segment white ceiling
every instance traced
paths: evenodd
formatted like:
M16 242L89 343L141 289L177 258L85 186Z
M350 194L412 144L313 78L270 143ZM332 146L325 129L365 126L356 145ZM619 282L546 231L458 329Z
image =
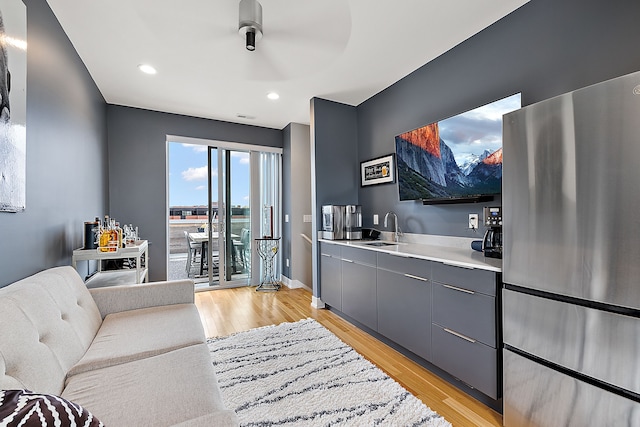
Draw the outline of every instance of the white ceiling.
M524 4L525 0L262 0L264 36L253 53L245 49L244 40L238 33L238 0L111 0L107 1L67 0L47 0L105 99L107 103L281 129L291 122L309 124L309 99L318 97L352 105L359 104ZM141 73L136 67L143 63L152 64L159 72L152 76ZM279 93L281 98L275 102L265 96L272 91ZM237 115L252 116L248 120Z

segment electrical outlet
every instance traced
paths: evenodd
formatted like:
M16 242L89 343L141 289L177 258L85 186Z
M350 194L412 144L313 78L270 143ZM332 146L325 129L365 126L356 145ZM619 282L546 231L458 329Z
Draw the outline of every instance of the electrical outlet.
M469 215L468 228L471 229L478 229L479 221L479 215L474 213L470 214Z
M285 218L283 219L285 219L285 223L288 223L289 221L289 215L287 214L285 214Z
M373 217L373 225L378 225L379 223L379 218L378 214L374 214Z
M286 262L286 267L289 267L289 260L287 257Z

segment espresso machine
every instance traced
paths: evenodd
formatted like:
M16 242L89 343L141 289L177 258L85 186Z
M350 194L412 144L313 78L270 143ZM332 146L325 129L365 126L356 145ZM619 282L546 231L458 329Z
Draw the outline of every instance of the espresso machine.
M334 240L340 240L344 239L344 227L345 205L322 205L322 235L323 239Z
M330 240L358 240L362 239L362 213L360 205L322 205L322 238Z
M483 239L482 248L485 257L496 258L502 259L502 211L501 207L483 207L484 224L487 228Z
M345 205L344 230L344 238L348 240L358 240L362 239L362 213L360 205Z

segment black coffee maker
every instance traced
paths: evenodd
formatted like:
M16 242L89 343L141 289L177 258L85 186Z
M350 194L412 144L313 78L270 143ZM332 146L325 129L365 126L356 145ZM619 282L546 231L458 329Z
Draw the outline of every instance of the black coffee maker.
M486 227L488 227L484 235L482 247L485 257L497 258L502 259L502 214L501 207L483 207L484 215L484 222Z

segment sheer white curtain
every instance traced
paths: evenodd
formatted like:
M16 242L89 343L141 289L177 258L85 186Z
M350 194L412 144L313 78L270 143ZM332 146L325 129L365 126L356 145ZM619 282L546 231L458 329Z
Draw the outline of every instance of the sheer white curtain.
M263 152L259 152L260 202L260 236L271 236L275 238L281 237L281 206L282 196L281 191L282 159L281 153ZM274 260L274 277L279 278L281 271L281 249ZM272 217L270 221L267 217L267 212L271 212Z

